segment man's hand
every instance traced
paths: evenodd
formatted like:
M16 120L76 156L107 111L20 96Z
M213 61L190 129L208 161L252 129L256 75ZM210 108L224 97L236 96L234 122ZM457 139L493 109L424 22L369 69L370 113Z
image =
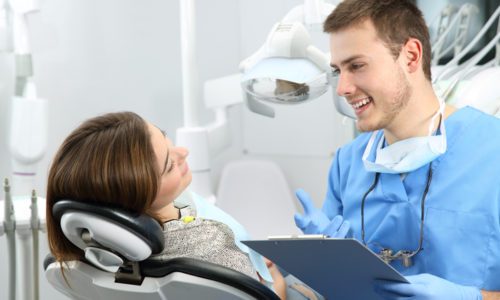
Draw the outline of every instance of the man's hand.
M410 283L401 283L392 281L378 280L375 283L375 291L385 299L396 300L404 299L409 300L482 300L481 292L478 288L470 286L462 286L430 274L420 274L418 275L408 276L406 277Z
M304 215L296 214L294 216L296 225L306 234L323 234L329 237L336 238L343 238L348 234L350 227L349 221L344 221L341 215L336 216L331 220L319 209L315 207L309 195L304 190L300 189L295 192L297 197L304 209Z

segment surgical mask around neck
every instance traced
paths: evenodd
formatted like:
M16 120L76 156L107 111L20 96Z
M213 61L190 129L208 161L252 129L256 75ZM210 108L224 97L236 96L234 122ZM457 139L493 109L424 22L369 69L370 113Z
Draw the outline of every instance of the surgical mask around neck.
M447 147L445 126L444 125L444 112L445 106L444 102L440 100L440 107L437 113L433 117L429 127L429 131L428 136L420 137L414 137L398 141L383 148L385 137L382 135L377 145L375 156L375 161L370 161L368 158L371 152L379 131L373 132L367 145L362 158L365 168L369 172L388 173L397 174L411 172L429 163L446 151ZM433 135L434 124L440 115L439 135Z

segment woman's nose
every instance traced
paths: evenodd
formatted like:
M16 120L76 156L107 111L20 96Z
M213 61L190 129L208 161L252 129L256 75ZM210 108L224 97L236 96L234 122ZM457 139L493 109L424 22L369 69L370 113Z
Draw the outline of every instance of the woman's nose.
M189 153L188 149L183 147L176 147L176 153L178 157L178 159L182 161L186 159Z

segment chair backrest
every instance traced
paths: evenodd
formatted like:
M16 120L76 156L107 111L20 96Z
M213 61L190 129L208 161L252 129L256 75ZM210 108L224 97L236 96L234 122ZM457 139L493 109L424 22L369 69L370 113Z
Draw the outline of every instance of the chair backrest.
M279 299L276 294L264 285L249 276L228 268L197 259L182 257L165 261L151 258L142 258L145 252L143 248L149 248L149 253L158 253L164 248L163 233L158 222L146 215L137 215L115 207L105 207L101 205L64 200L54 204L53 213L55 219L60 221L65 235L77 246L85 252L85 258L81 261L70 261L63 263L64 274L61 269L61 264L51 256L46 257L44 264L45 274L49 282L60 292L74 299L118 299L122 300L135 299L147 300L152 299Z
M279 166L275 162L260 160L243 160L228 163L223 169L218 187L216 205L231 215L247 229L253 239L264 239L271 235L298 234L299 230L295 227L293 215L296 211L295 201L284 175Z

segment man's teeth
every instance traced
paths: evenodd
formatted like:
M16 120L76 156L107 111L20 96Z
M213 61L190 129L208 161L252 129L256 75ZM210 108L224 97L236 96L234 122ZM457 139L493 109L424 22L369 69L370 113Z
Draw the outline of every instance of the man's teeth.
M356 109L357 109L369 103L371 100L370 98L366 98L361 101L357 102L351 105L355 108Z

